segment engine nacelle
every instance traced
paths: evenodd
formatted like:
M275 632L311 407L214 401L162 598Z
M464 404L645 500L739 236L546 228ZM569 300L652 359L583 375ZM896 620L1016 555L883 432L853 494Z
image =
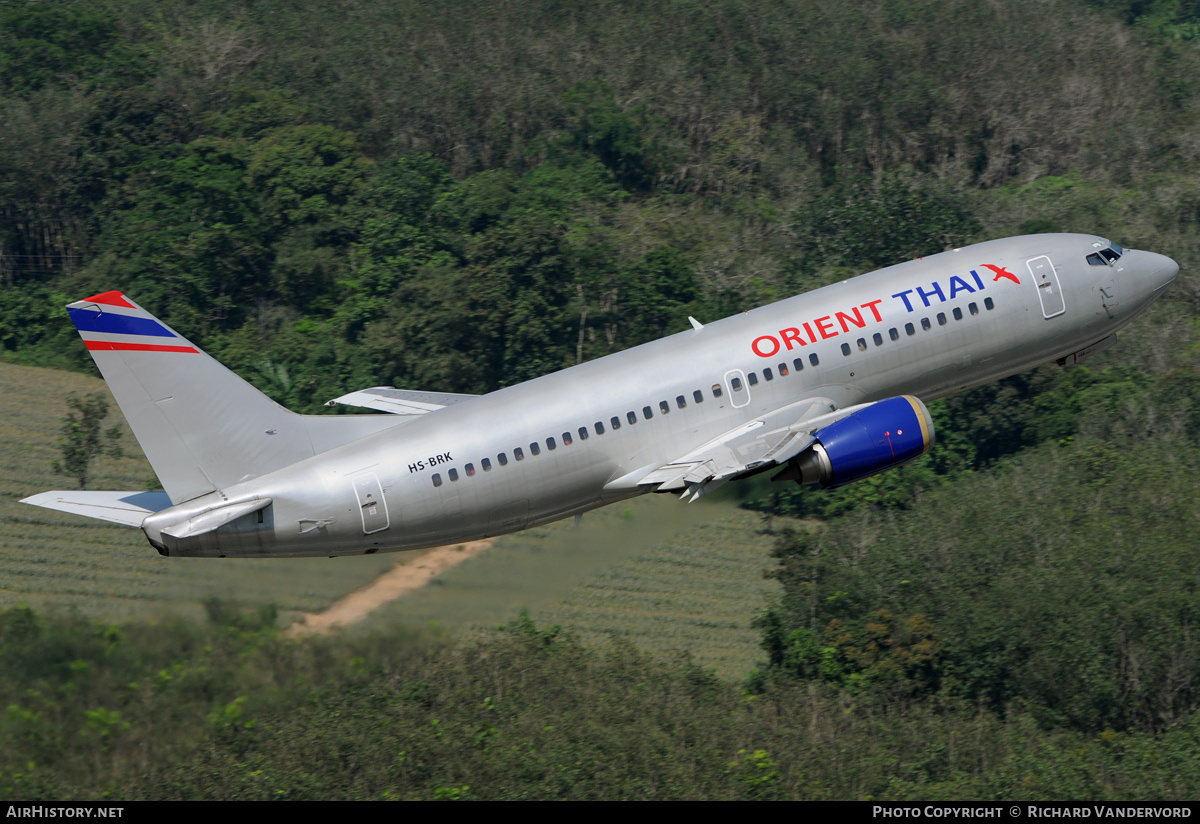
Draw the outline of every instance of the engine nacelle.
M926 453L934 445L934 427L930 414L922 401L914 396L904 395L881 400L816 431L814 444L788 463L788 467L774 477L773 481L794 480L799 484L819 483L828 488L842 485L900 465Z

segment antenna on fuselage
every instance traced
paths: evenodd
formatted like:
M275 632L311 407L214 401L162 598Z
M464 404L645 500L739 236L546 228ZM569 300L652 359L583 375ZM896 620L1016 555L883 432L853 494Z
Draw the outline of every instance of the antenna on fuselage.
M692 316L688 316L688 319L692 326L694 330L698 332L703 329L704 325Z

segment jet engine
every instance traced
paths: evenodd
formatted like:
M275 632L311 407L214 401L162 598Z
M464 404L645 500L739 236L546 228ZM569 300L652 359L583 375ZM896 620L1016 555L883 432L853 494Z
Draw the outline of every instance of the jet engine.
M840 486L897 466L925 454L934 445L934 427L930 414L921 400L912 395L903 395L882 400L855 411L843 418L816 431L814 443L802 453L791 460L783 471L773 477L772 481L793 480L800 484L820 483L827 488Z

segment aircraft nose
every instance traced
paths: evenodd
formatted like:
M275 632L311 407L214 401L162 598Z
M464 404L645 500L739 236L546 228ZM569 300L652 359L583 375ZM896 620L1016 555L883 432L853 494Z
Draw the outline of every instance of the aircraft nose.
M1140 267L1146 274L1156 292L1170 284L1178 276L1179 266L1177 262L1167 256L1150 252L1141 252L1142 259Z

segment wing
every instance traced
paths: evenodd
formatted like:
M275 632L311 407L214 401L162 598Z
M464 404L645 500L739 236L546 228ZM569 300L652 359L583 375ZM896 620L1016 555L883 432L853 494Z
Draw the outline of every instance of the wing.
M838 408L832 399L820 397L807 399L781 408L731 430L664 464L646 466L611 481L604 489L615 490L642 487L661 492L682 490L682 495L693 501L731 479L785 463L812 445L817 430L850 414L866 405Z
M327 406L341 404L370 409L403 416L419 416L478 397L474 395L404 390L390 387L373 387L347 394L326 402Z

